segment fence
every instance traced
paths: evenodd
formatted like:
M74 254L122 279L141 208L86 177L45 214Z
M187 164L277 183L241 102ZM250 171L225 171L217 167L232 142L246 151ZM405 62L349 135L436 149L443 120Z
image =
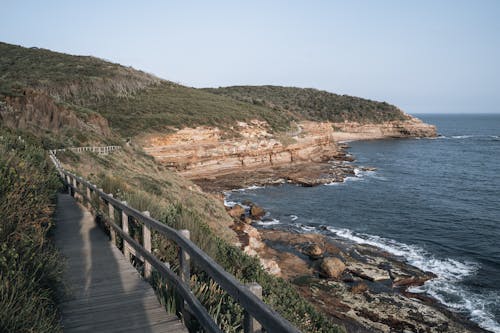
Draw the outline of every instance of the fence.
M104 146L102 147L77 147L58 149L50 150L51 153L55 155L59 152L71 151L77 153L89 151L90 152L94 152L100 154L108 154L113 151L121 149L121 146Z
M67 187L70 194L83 200L89 205L95 200L107 209L107 223L110 229L112 243L116 246L116 239L117 235L123 239L124 255L128 256L132 254L144 262L144 278L150 279L153 269L173 287L183 300L185 306L181 309L184 315L193 315L207 332L222 332L219 327L190 289L190 275L191 261L205 272L243 308L245 312L243 327L245 333L270 332L300 332L294 326L267 305L261 299L262 288L256 283L244 285L226 271L210 257L194 244L189 238L189 230L178 231L154 219L146 212L141 212L97 188L94 184L63 169L54 152L50 151L50 157ZM174 242L179 248L180 275L177 274L151 252L151 234L152 230ZM129 235L129 219L133 219L137 223L142 225L142 245ZM115 222L115 210L122 218L122 228Z

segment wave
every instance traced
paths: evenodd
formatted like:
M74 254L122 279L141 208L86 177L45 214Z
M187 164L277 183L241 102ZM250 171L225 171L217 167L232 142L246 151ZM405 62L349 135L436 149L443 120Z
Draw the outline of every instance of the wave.
M259 225L263 226L276 225L281 223L281 221L277 219L273 219L269 221L257 221L256 224Z
M234 192L244 192L248 190L253 190L265 188L264 186L253 185L248 187L237 189L231 190Z
M333 182L324 184L324 185L329 186L337 186L346 182L359 181L369 177L374 178L381 180L388 180L384 177L380 176L378 176L376 172L372 170L365 170L358 168L354 168L353 173L354 171L354 176L349 176L344 178L342 182Z
M458 140L465 139L472 139L470 138L477 139L488 139L486 140L492 139L495 141L499 139L499 136L497 135L456 135L448 136L440 135L434 138L427 138L430 139L445 139L449 140L458 139Z
M422 286L410 288L409 292L421 293L425 292L446 306L457 311L469 314L471 319L483 328L496 333L500 333L500 323L496 322L494 316L485 309L490 308L497 308L500 304L500 295L482 295L471 292L461 287L456 283L476 273L479 267L478 264L471 262L464 262L449 258L441 259L434 256L418 246L405 244L378 236L354 232L348 229L328 226L325 229L340 237L348 239L356 243L371 245L403 258L410 264L422 270L431 272L437 275L437 278L428 281ZM305 231L310 228L301 228Z
M296 221L298 218L298 216L296 215L289 215L291 219L291 221Z

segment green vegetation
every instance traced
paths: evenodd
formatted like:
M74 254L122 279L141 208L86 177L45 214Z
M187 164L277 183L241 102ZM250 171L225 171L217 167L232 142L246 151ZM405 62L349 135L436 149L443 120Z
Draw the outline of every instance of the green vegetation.
M52 216L55 194L60 184L43 148L34 140L23 136L23 140L7 129L2 129L0 139L0 332L60 332L57 308L57 295L56 290L60 286L62 271L61 258L48 240L48 234L53 226Z
M302 298L290 283L285 280L273 276L264 271L257 258L248 256L225 240L214 233L214 229L209 227L195 210L179 202L175 202L164 206L158 203L158 198L156 194L144 191L144 187L138 191L131 189L129 185L120 179L108 174L102 177L100 182L105 192L113 193L122 200L126 200L131 206L151 212L152 216L163 221L168 225L176 229L190 229L191 238L196 244L213 258L226 270L243 282L258 282L263 288L263 298L266 303L305 332L342 332L343 329L334 324L323 314L317 311L312 305ZM224 332L242 332L243 309L205 273L194 266L192 270L191 286L193 293L197 295ZM162 261L168 262L176 271L179 267L177 247L171 242L153 233L153 251ZM175 302L175 291L171 289L165 289L165 282L157 278L156 287L164 298L164 302L173 313L179 309ZM140 233L140 228L131 226L133 235ZM196 329L196 322L190 324Z
M161 80L146 73L90 56L75 56L38 48L26 48L0 42L0 96L21 96L23 90L27 88L40 90L47 93L58 101L64 101L79 104L90 99L96 99L108 94L128 95L151 84L157 83Z
M222 127L230 132L230 128L237 121L247 121L253 119L266 120L272 129L279 132L288 129L291 120L327 120L335 122L350 120L364 123L406 119L405 115L397 108L384 102L378 102L344 95L342 96L320 90L267 86L243 86L213 89L194 89L160 79L149 74L90 56L74 56L36 48L26 48L0 42L0 111L11 102L8 98L29 98L25 96L26 90L34 90L50 96L56 103L75 113L83 122L87 122L97 114L104 116L109 122L110 127L123 137L131 137L148 131L167 131L178 127L207 125ZM41 103L34 106L40 110L48 106Z
M404 120L408 118L396 107L385 102L379 102L352 96L340 95L324 91L313 89L306 89L290 87L270 86L232 86L234 87L216 88L218 89L209 88L204 90L212 93L231 97L237 100L259 105L263 105L280 112L287 112L298 119L307 120L340 122L347 121L356 121L362 123L380 123L385 121L398 120Z
M182 128L187 126L192 127L203 125L222 127L227 130L238 121L248 121L254 119L266 120L275 129L287 129L290 119L282 112L234 100L230 98L209 93L204 91L166 82L146 88L135 94L127 97L112 95L100 99L85 106L91 109L97 110L110 121L112 128L118 130L121 135L128 137L152 130L161 131L168 131L170 127Z

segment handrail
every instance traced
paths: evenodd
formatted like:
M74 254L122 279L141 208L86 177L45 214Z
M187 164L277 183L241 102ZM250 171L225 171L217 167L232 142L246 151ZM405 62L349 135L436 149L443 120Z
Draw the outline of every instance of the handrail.
M189 239L176 230L141 212L136 209L125 204L111 195L105 193L94 184L65 170L61 165L54 153L50 150L50 157L66 185L86 199L90 190L95 193L109 205L125 214L176 243L182 251L187 252L193 261L209 275L224 290L238 303L242 306L247 313L261 324L264 329L269 332L286 332L299 333L298 329L267 305L231 274L227 272L209 256ZM107 222L117 234L121 237L147 262L156 269L161 276L168 279L178 292L203 327L210 332L221 332L218 326L191 291L189 285L149 251L148 251L111 220ZM78 188L78 183L86 187L85 191ZM258 332L252 328L251 332Z
M83 152L85 151L96 152L99 154L106 154L113 151L121 149L121 146L98 146L100 147L92 146L87 146L85 147L75 147L56 149L50 150L50 154L51 153L55 155L59 152L71 151L74 152Z

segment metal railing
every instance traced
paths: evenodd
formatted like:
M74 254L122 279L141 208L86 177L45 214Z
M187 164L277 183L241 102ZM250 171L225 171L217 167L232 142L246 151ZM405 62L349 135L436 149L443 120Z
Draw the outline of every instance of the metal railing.
M244 309L244 318L243 327L245 333L268 332L300 332L295 327L261 300L262 288L256 283L244 285L226 271L208 255L190 240L188 230L176 230L149 216L149 212L141 212L114 197L110 194L106 194L94 184L65 170L55 155L51 150L50 157L68 189L69 193L77 199L79 197L89 205L94 199L108 207L108 217L106 222L110 228L111 240L115 246L117 235L123 239L123 254L128 257L132 254L144 261L144 277L149 280L153 269L173 287L183 300L186 306L181 306L181 312L188 314L192 314L207 332L222 332L217 324L190 289L190 269L192 261L207 274ZM151 252L151 234L152 230L173 242L179 247L180 276L177 274ZM129 235L129 218L142 225L142 245ZM116 210L122 217L122 228L117 224L114 218Z

